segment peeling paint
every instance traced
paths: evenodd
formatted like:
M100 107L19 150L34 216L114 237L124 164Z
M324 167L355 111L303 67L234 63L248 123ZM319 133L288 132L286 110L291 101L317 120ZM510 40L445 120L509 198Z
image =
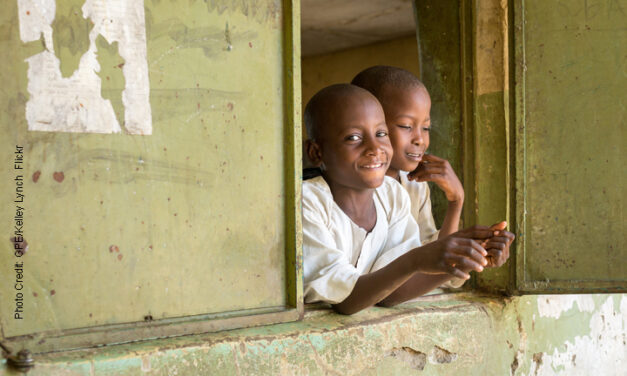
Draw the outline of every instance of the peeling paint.
M627 359L627 347L625 343L625 334L627 330L627 296L621 296L619 308L615 306L613 297L609 296L596 310L594 306L594 302L590 296L582 295L578 301L570 297L558 297L552 300L553 307L549 309L550 314L540 316L556 318L572 307L574 302L578 303L580 312L593 312L589 322L589 334L575 337L573 341L568 341L544 353L533 354L534 365L527 375L553 375L557 374L570 375L624 375ZM539 311L548 309L538 307Z
M71 68L70 74L64 76L58 53L66 45L58 45L63 38L57 38L52 26L58 9L55 1L18 0L20 35L23 42L31 42L39 39L43 34L46 50L26 59L29 65L27 76L29 97L26 107L26 116L29 131L38 131L101 133L120 133L121 129L110 100L102 98L101 91L102 82L97 73L101 68L97 60L98 50L96 40L100 35L109 43L118 42L119 54L125 60L120 66L124 75L125 85L120 101L124 104L124 127L129 134L151 135L152 131L152 118L149 97L150 88L148 78L145 22L143 0L112 0L105 3L97 0L85 0L82 9L82 15L74 15L91 21L92 28L88 32L88 50L80 51L77 46L79 28L67 34L71 39L65 42L74 53L70 55L80 61L77 68Z
M551 295L542 295L537 298L538 312L541 317L550 317L558 319L563 313L573 308L576 303L577 309L581 312L593 312L595 309L595 303L591 296L585 295L559 295L555 296Z

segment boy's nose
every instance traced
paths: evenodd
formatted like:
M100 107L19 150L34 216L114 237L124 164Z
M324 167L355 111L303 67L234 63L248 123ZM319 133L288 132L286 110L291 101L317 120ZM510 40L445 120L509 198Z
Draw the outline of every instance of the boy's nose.
M363 141L365 141L366 153L376 155L382 149L381 146L381 141L376 137L368 137Z
M412 133L412 142L417 145L421 145L424 142L421 130L420 131L420 127L416 127Z

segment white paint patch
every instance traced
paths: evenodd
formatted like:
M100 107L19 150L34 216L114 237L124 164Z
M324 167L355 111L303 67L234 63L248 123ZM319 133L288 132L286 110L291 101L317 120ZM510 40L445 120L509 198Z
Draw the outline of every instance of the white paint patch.
M576 303L580 312L593 312L595 309L594 301L591 296L587 295L542 295L537 298L538 310L540 317L547 317L558 318L565 312L571 309L575 303Z
M149 354L144 356L142 356L142 363L141 368L142 372L150 372L151 370L151 362Z
M617 375L624 375L627 364L627 347L625 340L627 325L627 296L622 296L619 308L614 306L614 300L611 296L600 306L592 316L590 322L590 335L575 337L574 344L568 341L558 349L554 349L552 354L545 353L542 358L542 362L531 369L529 374L538 375Z
M43 33L45 45L47 50L26 59L29 65L28 74L28 90L30 98L26 105L26 116L29 131L75 132L86 133L120 133L121 129L110 101L101 97L101 78L96 74L101 70L97 58L97 47L95 41L100 34L110 43L118 42L119 54L125 60L122 69L125 79L125 87L122 94L125 115L124 126L129 134L148 135L152 133L152 122L149 98L149 84L146 45L145 17L143 0L86 0L82 8L83 17L91 19L94 25L89 35L90 47L81 58L78 69L68 78L63 78L60 69L60 63L54 52L52 23L55 17L56 5L55 0L18 0L20 35L23 42L32 42L40 39Z

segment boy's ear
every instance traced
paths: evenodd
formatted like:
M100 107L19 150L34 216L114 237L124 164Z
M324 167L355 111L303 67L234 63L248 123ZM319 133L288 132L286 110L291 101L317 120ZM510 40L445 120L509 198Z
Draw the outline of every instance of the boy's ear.
M307 139L305 142L305 146L307 155L310 161L314 167L319 167L322 163L322 154L320 146L317 142Z

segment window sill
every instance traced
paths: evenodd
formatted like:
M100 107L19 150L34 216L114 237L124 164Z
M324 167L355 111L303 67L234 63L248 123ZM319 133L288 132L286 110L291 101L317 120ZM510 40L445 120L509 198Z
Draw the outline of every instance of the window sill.
M107 370L112 374L131 374L146 372L153 374L171 374L175 368L179 374L200 374L218 369L225 374L293 373L304 367L315 373L327 367L343 374L349 370L378 368L394 360L395 367L419 367L421 362L449 363L477 352L477 337L493 332L493 322L490 307L502 307L504 298L481 296L467 292L425 296L415 301L389 308L373 307L350 316L336 314L330 308L319 305L308 308L302 321L188 336L109 346L99 348L47 354L35 357L36 367L29 375L45 374L50 375L65 374L70 370L78 374L89 375ZM10 375L3 360L0 375Z

